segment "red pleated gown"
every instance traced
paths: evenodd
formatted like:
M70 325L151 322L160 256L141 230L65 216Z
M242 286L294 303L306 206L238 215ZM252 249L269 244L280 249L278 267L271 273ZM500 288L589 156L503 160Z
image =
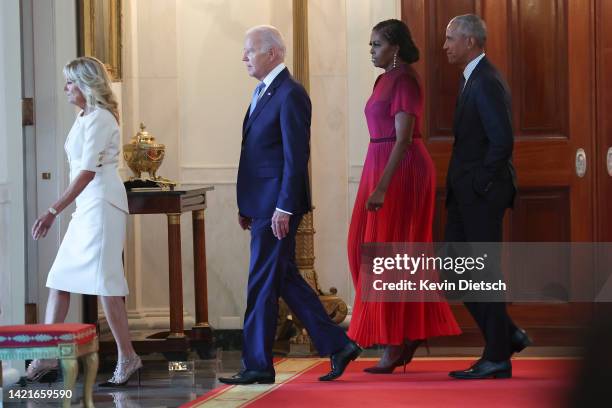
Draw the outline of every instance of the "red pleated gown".
M373 242L431 242L435 197L435 169L431 158L422 141L420 131L423 103L422 94L415 72L409 65L403 64L379 76L375 83L373 92L365 107L365 114L371 139L369 145L353 210L348 237L348 258L356 294L348 335L364 348L376 344L397 345L406 340L425 339L429 337L460 334L460 330L446 302L364 302L361 297L360 276L361 244ZM383 207L375 212L366 210L366 202L380 180L395 143L395 115L399 112L405 112L416 117L413 135L413 142L396 169L385 195Z

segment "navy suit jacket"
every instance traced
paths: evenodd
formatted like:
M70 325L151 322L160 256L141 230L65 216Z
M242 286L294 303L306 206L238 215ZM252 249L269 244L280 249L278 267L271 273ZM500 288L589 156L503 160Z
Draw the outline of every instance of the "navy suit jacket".
M243 124L243 135L237 183L237 198L239 211L242 216L254 218L271 218L276 208L298 215L306 214L311 208L311 204L308 168L310 147L311 103L308 95L303 87L293 79L286 67L276 77L260 98L252 114L247 110Z
M447 176L447 204L452 195L461 204L468 204L483 198L494 205L511 208L516 190L515 172L512 162L512 156L514 139L512 128L511 99L507 85L497 70L485 57L476 66L458 99L455 111L453 129L455 139Z

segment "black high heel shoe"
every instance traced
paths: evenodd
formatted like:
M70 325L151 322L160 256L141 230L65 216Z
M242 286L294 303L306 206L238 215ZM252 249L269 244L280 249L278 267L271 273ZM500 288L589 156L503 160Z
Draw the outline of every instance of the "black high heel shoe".
M109 381L99 384L99 387L122 387L127 385L130 378L134 373L137 373L138 385L139 387L141 384L140 377L140 373L142 366L142 362L139 356L137 355L126 360L118 361L113 375Z
M403 366L404 373L406 370L406 365L411 362L415 352L419 345L423 343L423 340L415 340L404 343L402 351L399 357L388 365L384 366L376 366L365 368L364 371L373 374L388 374L393 372L396 367Z

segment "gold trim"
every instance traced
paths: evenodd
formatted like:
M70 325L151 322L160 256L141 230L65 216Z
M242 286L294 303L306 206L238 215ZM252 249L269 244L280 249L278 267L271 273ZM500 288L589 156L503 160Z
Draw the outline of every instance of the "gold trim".
M82 356L90 353L97 352L99 348L99 341L97 335L92 341L85 344L78 345L77 348L77 354L78 356Z
M180 339L185 338L185 334L184 333L176 332L170 332L167 338L168 339Z
M167 214L168 220L168 224L171 225L180 225L180 221L181 213L169 213Z
M63 389L67 391L71 391L75 389L74 388L78 374L78 363L76 359L61 359L60 362L63 378ZM63 399L62 408L69 408L71 405L71 399L67 396Z
M308 5L307 0L293 0L293 19L294 29L293 33L294 47L294 60L293 73L295 78L303 85L307 92L309 92L309 58L308 35Z
M215 408L216 407L230 408L246 406L251 403L263 397L283 385L297 378L320 363L328 363L330 358L289 358L275 364L276 380L275 384L265 385L231 386L224 389L204 400L192 406L192 408L209 407ZM476 356L472 357L418 357L412 361L427 361L460 360L473 361L479 357ZM512 360L579 360L579 358L569 357L516 357ZM359 358L358 361L378 361L380 358Z
M83 400L85 408L93 408L94 406L92 394L93 394L93 388L98 369L99 363L98 353L94 352L83 356L82 360L84 368Z
M287 359L275 365L276 379L275 384L258 384L246 386L231 386L192 407L216 407L231 408L244 406L259 399L273 391L282 385L296 378L313 367L317 365L322 361L329 361L329 359L323 359L302 358L298 359Z
M204 210L202 209L200 210L196 210L192 212L193 221L194 220L204 220Z
M441 356L433 357L414 357L412 361L446 361L444 360L453 361L473 361L482 357L478 355L472 356L448 357ZM512 357L512 361L529 360L580 360L580 357L562 356L554 357L556 356L544 356L540 357L536 356L518 357ZM357 361L378 361L381 359L378 357L359 357ZM321 359L321 361L329 361L329 359Z
M88 56L93 56L101 60L106 66L113 81L117 82L122 80L122 61L121 57L122 49L122 0L106 0L102 3L108 8L108 21L104 21L108 30L107 35L109 54L107 58L101 50L96 50L96 35L98 35L95 30L96 24L96 18L101 14L96 9L95 0L78 0L80 30L79 35L79 55Z

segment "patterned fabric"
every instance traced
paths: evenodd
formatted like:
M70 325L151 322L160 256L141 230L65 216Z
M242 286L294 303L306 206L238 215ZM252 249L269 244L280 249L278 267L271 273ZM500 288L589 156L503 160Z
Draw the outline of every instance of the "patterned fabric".
M62 324L53 324L47 325L43 324L27 325L0 326L0 348L10 348L43 347L54 346L63 343L68 343L85 344L91 342L96 336L96 326L91 324L64 323Z

